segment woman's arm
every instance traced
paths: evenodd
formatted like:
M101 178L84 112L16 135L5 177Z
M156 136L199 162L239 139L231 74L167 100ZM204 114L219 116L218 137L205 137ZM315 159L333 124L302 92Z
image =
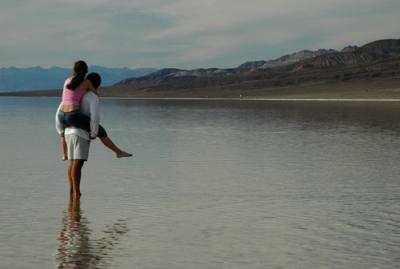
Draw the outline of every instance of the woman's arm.
M96 89L91 82L92 81L90 81L86 79L84 82L86 84L84 84L87 90L92 92L96 94L97 95L99 95Z

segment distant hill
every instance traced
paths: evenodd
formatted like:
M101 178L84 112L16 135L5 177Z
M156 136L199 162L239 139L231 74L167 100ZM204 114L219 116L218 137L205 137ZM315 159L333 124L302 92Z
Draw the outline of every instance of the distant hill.
M400 39L377 40L360 47L349 46L340 51L322 49L315 51L306 50L283 56L275 60L248 62L232 69L220 69L216 68L188 70L176 69L163 69L139 78L132 78L123 80L111 87L106 95L119 95L123 96L136 95L184 96L186 93L192 96L207 96L252 95L252 91L266 90L273 87L294 86L306 83L334 83L353 80L372 80L376 78L394 78L400 82Z
M310 58L336 52L338 51L331 49L318 49L320 50L312 51L308 50L304 50L283 56L273 60L263 61L246 62L238 67L240 69L246 70L247 69L256 69L260 68L263 69L268 68L277 67L290 64L304 60Z
M321 49L315 51L305 50L282 56L277 59L247 62L236 67L227 69L211 68L187 70L172 68L161 69L143 76L127 78L101 90L102 96L131 97L203 97L207 98L224 97L254 97L277 96L298 96L301 92L316 96L324 92L336 98L343 96L364 96L366 92L374 92L375 96L384 96L388 98L400 97L400 39L387 39L372 42L359 47L355 46L347 46L341 50ZM59 92L44 91L25 94L38 96L49 95L59 95ZM357 89L357 95L352 95L353 89Z
M0 68L0 91L18 91L35 90L54 89L62 87L63 82L71 74L71 69L57 67L45 68L37 66L38 67L22 68L11 67L5 68ZM133 77L139 77L155 71L155 69L147 68L138 69L118 68L110 68L98 66L92 66L88 69L92 72L97 72L101 74L103 79L102 86L108 86L126 78Z

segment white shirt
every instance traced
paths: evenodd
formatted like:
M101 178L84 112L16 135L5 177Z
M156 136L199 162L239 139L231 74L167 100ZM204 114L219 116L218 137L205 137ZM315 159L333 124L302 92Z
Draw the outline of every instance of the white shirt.
M82 113L90 117L91 121L90 122L91 134L92 138L97 136L100 119L99 112L99 97L92 92L88 91L84 95L81 100L80 109ZM90 140L89 134L87 131L73 126L65 128L65 132L64 133L64 128L62 122L62 114L60 110L61 103L57 110L56 115L56 129L59 134L65 133L65 136L69 134L74 134L86 140Z

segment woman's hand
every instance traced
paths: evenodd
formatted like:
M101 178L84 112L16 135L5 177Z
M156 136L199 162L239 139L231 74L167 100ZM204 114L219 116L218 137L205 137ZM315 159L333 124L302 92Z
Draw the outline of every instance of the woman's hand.
M85 83L85 84L87 91L90 91L94 93L98 96L99 96L99 94L97 90L93 85L90 80L87 80L86 78Z

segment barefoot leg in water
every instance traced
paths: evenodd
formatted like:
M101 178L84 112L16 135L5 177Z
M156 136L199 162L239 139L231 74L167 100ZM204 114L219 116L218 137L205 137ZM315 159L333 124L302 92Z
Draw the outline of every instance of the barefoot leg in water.
M83 166L84 162L83 160L71 160L70 165L70 173L72 181L72 196L76 198L79 198L81 195L80 188L81 174L81 170Z
M115 153L117 158L130 157L133 155L122 150L114 144L112 140L108 137L100 137L101 140L104 145L110 149Z

